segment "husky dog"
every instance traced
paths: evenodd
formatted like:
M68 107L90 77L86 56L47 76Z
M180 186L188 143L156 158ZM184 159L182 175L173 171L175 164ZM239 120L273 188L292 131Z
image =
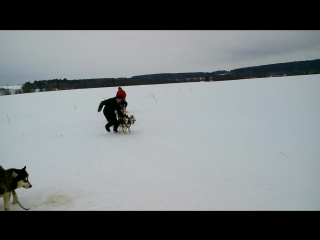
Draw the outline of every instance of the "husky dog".
M28 174L26 170L26 165L24 168L20 169L15 169L13 168L5 170L1 165L0 168L0 197L3 197L4 203L4 209L5 211L9 211L9 203L11 195L12 193L13 197L13 204L14 204L18 203L18 199L16 195L14 190L21 187L28 189L32 187L31 183L28 180Z
M121 130L125 133L131 132L131 128L130 130L131 125L135 123L136 120L134 116L132 114L129 118L126 114L126 116L118 121L120 121L119 128L119 130Z

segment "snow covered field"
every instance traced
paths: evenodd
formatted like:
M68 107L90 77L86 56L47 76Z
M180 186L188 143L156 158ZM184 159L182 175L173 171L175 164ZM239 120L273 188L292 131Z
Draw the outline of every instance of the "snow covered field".
M102 113L96 111L101 100L115 96L118 87L30 93L0 96L0 165L6 169L27 167L32 188L16 190L20 203L31 211L50 210L192 210L320 210L320 107L320 75L298 76L226 81L133 86L122 86L127 93L129 115L133 114L137 120L129 134L108 132L104 128L106 121ZM17 204L13 205L11 198L10 211L25 211ZM3 211L3 202L0 198L0 211Z

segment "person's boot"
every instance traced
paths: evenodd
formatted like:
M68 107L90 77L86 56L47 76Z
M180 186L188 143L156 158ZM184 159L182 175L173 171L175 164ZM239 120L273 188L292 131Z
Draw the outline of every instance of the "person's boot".
M110 131L110 127L109 129L110 126L108 122L105 126L106 129L109 133Z

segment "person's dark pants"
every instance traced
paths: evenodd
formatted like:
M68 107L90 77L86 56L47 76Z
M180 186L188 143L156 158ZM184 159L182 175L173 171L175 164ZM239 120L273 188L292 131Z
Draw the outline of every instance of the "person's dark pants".
M103 113L106 118L108 122L106 126L109 128L112 126L114 126L113 129L114 131L118 129L119 123L116 117L115 112L103 112Z

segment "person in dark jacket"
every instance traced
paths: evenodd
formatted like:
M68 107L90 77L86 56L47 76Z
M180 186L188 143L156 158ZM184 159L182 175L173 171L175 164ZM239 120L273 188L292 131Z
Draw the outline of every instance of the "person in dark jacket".
M115 132L119 132L117 131L119 124L119 123L116 117L115 110L117 111L119 117L123 118L125 117L121 110L121 108L120 104L123 98L121 95L117 95L116 97L110 98L101 102L98 107L98 112L100 112L104 105L103 113L106 118L108 122L105 126L106 129L109 133L110 131L110 127L114 125L113 130Z

